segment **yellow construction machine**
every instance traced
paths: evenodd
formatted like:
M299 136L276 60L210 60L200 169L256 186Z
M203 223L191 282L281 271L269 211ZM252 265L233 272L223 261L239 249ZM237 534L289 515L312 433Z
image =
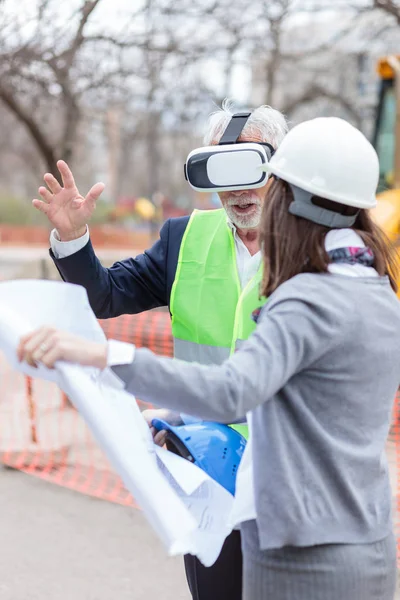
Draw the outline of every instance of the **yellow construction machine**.
M375 220L384 230L391 240L400 246L400 55L382 58L378 63L377 69L380 77L380 89L378 106L376 116L374 139L374 145L379 157L380 165L380 176L378 192L378 205L373 211L373 216Z

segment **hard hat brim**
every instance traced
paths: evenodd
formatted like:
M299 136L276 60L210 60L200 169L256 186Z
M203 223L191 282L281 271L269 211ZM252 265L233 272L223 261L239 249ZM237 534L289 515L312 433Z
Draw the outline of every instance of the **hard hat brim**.
M306 182L290 174L286 174L284 169L281 169L270 162L262 165L260 169L278 177L285 181L302 189L316 196L337 202L344 205L362 209L369 209L373 208L378 204L375 196L367 201L360 199L355 200L354 198L349 199L338 194L332 193L316 185L312 182Z

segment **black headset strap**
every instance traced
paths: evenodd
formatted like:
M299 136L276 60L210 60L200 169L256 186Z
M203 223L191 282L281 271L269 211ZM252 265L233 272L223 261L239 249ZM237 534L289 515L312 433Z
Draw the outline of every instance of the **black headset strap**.
M267 148L269 152L269 159L274 155L275 151L275 150L272 145L266 142L252 142L261 145ZM236 144L247 144L250 142L241 141L237 141Z
M251 113L250 111L245 113L237 113L233 114L231 119L226 128L220 140L219 145L232 144L236 143Z

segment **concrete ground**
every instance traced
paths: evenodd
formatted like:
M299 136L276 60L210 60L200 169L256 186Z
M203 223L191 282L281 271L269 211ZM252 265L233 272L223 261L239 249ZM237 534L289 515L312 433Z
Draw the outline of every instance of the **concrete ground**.
M187 590L181 558L168 558L164 549L147 524L139 511L87 497L16 471L2 468L0 472L0 530L2 537L0 548L0 600L152 600L159 597L163 600L188 600L190 596Z
M140 512L79 494L13 470L0 468L0 529L2 536L0 547L0 600L151 600L159 598L163 600L189 600L181 558L167 558L163 548L146 523ZM395 600L400 600L399 591Z

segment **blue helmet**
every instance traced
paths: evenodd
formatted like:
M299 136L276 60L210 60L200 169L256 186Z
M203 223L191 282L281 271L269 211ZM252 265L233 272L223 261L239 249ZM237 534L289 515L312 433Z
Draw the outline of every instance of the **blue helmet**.
M237 471L246 445L246 440L242 435L227 425L203 421L185 425L173 426L163 420L155 419L151 422L156 430L167 430L167 445L168 449L193 462L234 496Z

